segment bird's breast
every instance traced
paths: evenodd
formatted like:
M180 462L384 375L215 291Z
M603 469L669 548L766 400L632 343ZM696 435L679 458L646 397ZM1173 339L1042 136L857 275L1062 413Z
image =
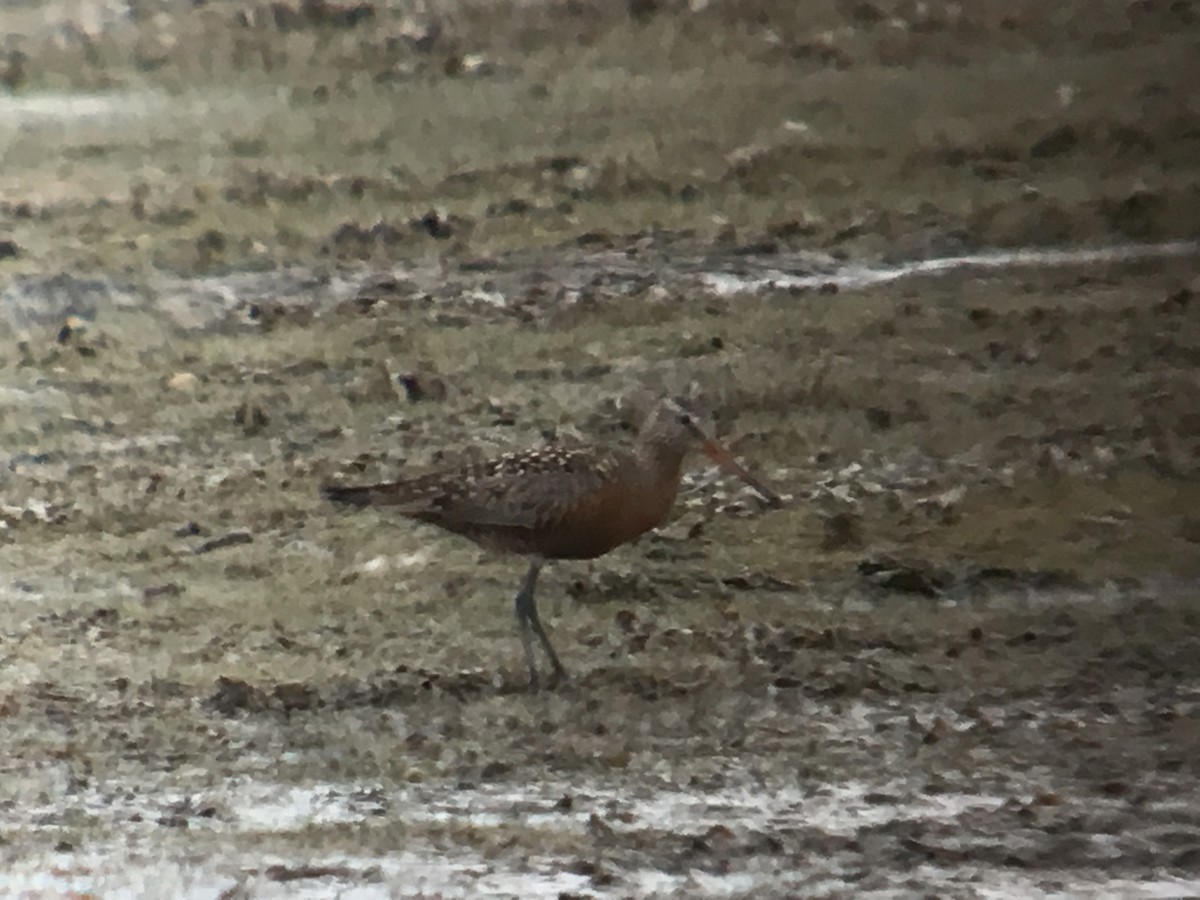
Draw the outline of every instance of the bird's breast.
M600 556L661 524L672 508L678 490L678 476L648 485L619 480L602 485L567 509L552 523L548 523L541 540L548 558L588 559Z

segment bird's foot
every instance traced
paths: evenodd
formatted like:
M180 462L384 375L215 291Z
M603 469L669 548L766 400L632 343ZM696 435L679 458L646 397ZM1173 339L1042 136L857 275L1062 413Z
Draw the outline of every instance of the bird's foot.
M556 690L562 687L570 686L571 680L565 669L560 666L554 670L549 680L548 688L552 690Z
M539 674L536 670L530 670L529 690L530 694L537 694L544 688L552 691L570 684L570 678L564 667L559 666L554 670L544 685Z

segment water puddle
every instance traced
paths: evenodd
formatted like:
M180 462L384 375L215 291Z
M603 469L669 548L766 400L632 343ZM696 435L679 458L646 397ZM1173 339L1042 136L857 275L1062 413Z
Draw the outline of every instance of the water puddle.
M352 298L378 280L380 272L356 271L323 281L304 267L237 273L216 278L157 275L144 289L103 277L85 278L64 275L13 277L0 294L0 325L7 325L19 340L49 329L56 332L65 317L72 315L113 326L118 315L148 314L165 329L160 339L167 340L172 329L198 330L253 327L246 313L255 303L279 303L325 311ZM671 291L691 291L698 285L721 296L770 290L860 289L917 276L938 276L963 271L999 271L1007 269L1068 267L1174 258L1200 257L1200 242L1180 242L1071 250L1016 250L911 261L890 265L847 263L809 253L738 259L738 272L713 271L707 263L636 262L624 288L633 294L643 289L647 273ZM528 288L518 260L514 270L448 274L443 268L407 262L393 267L391 275L414 290L425 292L449 305L479 306L481 285L487 283L488 307L507 307ZM547 267L562 284L591 282L602 273L613 273L609 266L629 267L630 260L602 261L588 256L559 258Z
M169 108L169 97L165 92L145 90L141 91L93 93L32 92L0 95L0 121L13 128L62 123L102 123L115 124L132 119L143 119Z
M837 843L837 836L870 841L874 828L900 822L921 835L942 825L965 834L1012 801L986 794L916 794L901 780L877 783L848 782L809 789L787 784L751 785L708 792L642 788L634 797L628 785L548 781L528 786L381 786L326 783L300 787L236 777L203 798L213 811L165 833L180 840L164 840L163 816L172 810L197 809L198 801L176 794L130 790L104 796L95 790L51 804L0 813L1 825L67 835L63 822L87 816L101 821L115 842L76 853L68 847L9 865L0 877L0 895L88 893L104 896L134 896L149 883L177 898L206 897L238 888L256 897L350 897L368 900L397 896L479 893L532 899L583 891L595 896L737 896L756 891L845 892L868 897L907 897L914 883L949 889L970 887L973 896L1174 898L1196 895L1200 879L1158 871L1143 879L1103 879L1095 869L1041 871L1040 875L957 860L879 873L863 884L864 853L856 841ZM732 839L800 833L824 835L833 850L794 868L785 857L737 853L725 869L683 861L648 864L658 841L718 834ZM256 848L274 835L300 835L313 829L369 829L384 822L403 836L400 846L386 854L319 852L290 859ZM595 881L579 857L603 858L612 883ZM646 853L623 854L605 848L634 846L619 837L644 834ZM542 851L521 851L521 837Z
M914 261L890 266L847 264L829 272L815 274L810 271L789 272L781 268L766 269L752 274L713 272L702 275L702 284L720 295L759 291L768 289L815 290L833 287L840 289L859 289L916 276L936 276L964 270L996 270L1027 267L1048 268L1186 257L1200 255L1200 242L1178 241L1169 243L1069 250L1044 250L1028 249L990 252Z

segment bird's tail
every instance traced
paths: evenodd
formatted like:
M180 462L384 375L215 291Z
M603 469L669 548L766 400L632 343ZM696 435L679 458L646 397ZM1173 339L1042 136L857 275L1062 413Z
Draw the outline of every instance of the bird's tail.
M406 515L414 515L424 510L429 504L432 490L441 484L437 477L428 477L356 486L327 483L321 486L320 493L326 499L340 505L357 508L372 506L390 508Z

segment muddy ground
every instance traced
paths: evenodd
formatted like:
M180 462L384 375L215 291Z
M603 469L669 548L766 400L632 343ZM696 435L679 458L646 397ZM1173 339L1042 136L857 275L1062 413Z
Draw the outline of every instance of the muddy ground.
M462 4L433 15L396 4L12 4L3 8L0 351L0 894L73 896L1194 896L1200 892L1200 376L1200 126L1197 9L1189 2L1025 4L747 3ZM664 528L595 562L551 566L540 587L541 610L573 680L531 697L510 608L522 564L417 525L326 508L315 488L333 474L366 481L544 441L627 440L640 398L687 393L740 455L788 498L775 510L697 461ZM903 263L955 257L898 278Z

